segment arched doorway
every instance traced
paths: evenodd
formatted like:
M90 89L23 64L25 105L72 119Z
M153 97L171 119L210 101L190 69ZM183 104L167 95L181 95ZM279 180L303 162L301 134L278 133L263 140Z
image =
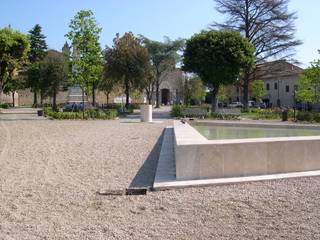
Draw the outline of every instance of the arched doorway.
M161 89L161 104L166 105L168 105L170 100L170 90L168 89Z

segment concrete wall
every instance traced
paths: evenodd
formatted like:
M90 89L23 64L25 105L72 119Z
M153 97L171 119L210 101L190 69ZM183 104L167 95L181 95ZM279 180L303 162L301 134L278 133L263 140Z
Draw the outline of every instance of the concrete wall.
M235 177L261 175L281 173L320 170L320 158L318 151L320 148L320 136L312 137L303 137L269 138L237 140L213 140L209 141L188 124L183 124L178 121L174 121L175 147L176 169L176 175L178 180L187 180L213 178Z

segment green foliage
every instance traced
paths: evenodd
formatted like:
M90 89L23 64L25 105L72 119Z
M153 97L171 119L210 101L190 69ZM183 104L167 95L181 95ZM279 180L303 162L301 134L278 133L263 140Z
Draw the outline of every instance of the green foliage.
M58 93L60 88L67 80L68 73L66 68L65 59L63 54L57 51L53 50L49 50L43 61L41 61L39 69L40 71L40 83L42 91L44 96L51 96L53 100L52 105L53 103L53 109L57 109L56 102L56 96Z
M66 35L71 42L72 48L73 53L71 57L72 73L72 79L74 84L78 84L86 93L87 95L91 95L91 90L96 86L101 78L102 68L102 53L99 41L99 37L101 30L98 26L94 17L92 11L80 10L71 21L69 25L70 31Z
M266 94L266 92L264 88L264 82L261 80L255 80L250 83L250 89L252 98L256 99L256 101L260 101Z
M171 112L171 116L174 117L178 118L182 117L197 118L205 118L209 116L209 113L207 108L203 107L187 107L183 105L174 105L172 108Z
M25 74L25 87L30 88L34 93L34 104L37 104L37 92L41 90L41 94L43 93L43 89L41 85L40 72L40 61L42 61L46 55L47 53L47 45L45 40L46 38L41 32L41 26L37 24L36 24L33 29L30 30L28 36L30 44L30 51L28 55L29 60L31 64L27 67Z
M245 109L241 109L241 117L256 120L267 120L280 119L282 111L282 110L277 108L273 109L267 109L251 108L247 108L249 109L243 108Z
M171 111L171 116L174 117L182 117L183 115L183 110L184 110L187 108L183 105L173 105Z
M11 28L7 27L7 28L0 29L0 94L4 91L5 85L13 79L14 72L20 68L26 62L27 58L27 54L29 50L30 46L27 37L23 34L17 31L13 31Z
M0 103L0 108L7 109L8 109L10 105L7 103Z
M53 109L49 108L45 108L44 113L45 116L48 117L59 120L65 120L70 119L68 120L85 119L83 120L91 119L95 119L110 120L114 119L118 117L118 112L119 111L110 109L111 110L101 110L89 109L85 110L84 114L81 112L56 112L51 110Z
M180 59L180 55L179 57L178 51L182 50L185 44L185 40L179 39L173 41L166 37L164 42L154 41L147 38L141 35L140 34L140 38L142 42L144 47L146 47L150 55L150 59L152 63L152 71L151 80L149 77L149 84L146 85L147 89L145 90L148 92L153 91L147 95L151 96L154 90L154 86L156 89L156 107L159 107L160 102L159 95L159 87L161 83L161 77L167 72L169 72L175 69L176 64Z
M191 100L193 100L198 103L202 103L201 102L204 98L206 96L205 87L203 83L200 78L196 77L189 79L190 93Z
M30 55L28 57L30 62L33 63L41 61L45 57L47 49L47 45L45 39L47 38L41 32L41 26L38 24L36 24L33 29L30 30L28 35L30 43L30 51L28 55Z
M300 121L309 122L313 122L320 123L320 113L316 112L300 111L299 111L297 115L297 120Z
M218 101L222 103L225 102L226 98L227 98L225 86L223 85L222 84L219 88L218 95Z
M320 99L320 60L313 62L310 67L305 70L303 74L299 76L298 83L297 100L298 100L305 103L319 103Z
M126 106L130 105L129 104L129 100L130 92L136 89L142 90L144 88L145 81L144 79L149 76L151 67L149 59L149 55L147 49L142 46L139 39L134 36L131 32L127 32L121 38L118 34L113 41L114 44L112 48L106 49L105 56L105 65L107 78L113 79L123 86L125 91L126 97Z
M250 43L237 32L221 31L204 31L198 34L195 34L192 38L187 41L186 48L184 53L183 68L184 71L196 73L203 81L206 86L212 89L214 100L212 104L212 110L215 111L216 105L216 96L221 85L229 85L235 83L238 79L240 73L254 67L254 46Z
M239 118L240 116L236 114L222 114L220 113L212 112L209 117L210 119L219 120L239 120Z

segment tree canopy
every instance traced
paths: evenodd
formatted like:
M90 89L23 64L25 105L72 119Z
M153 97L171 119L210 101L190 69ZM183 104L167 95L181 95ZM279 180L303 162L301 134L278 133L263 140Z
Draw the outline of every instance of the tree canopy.
M205 85L212 90L212 110L215 111L217 102L216 96L221 85L227 85L235 83L238 79L241 72L254 68L254 47L244 38L238 32L224 31L204 31L194 35L191 39L187 40L183 63L183 70L197 74L201 78Z
M301 74L298 80L298 84L297 99L298 100L305 103L310 103L314 104L320 102L320 60L319 60L312 62L311 66L306 69L303 74Z
M68 70L63 53L53 50L49 50L47 54L43 60L40 64L40 78L45 90L45 95L48 96L52 97L52 105L54 110L58 109L57 108L56 101L56 96L61 87L64 85L67 79L68 74Z
M143 44L143 46L147 48L150 55L150 59L152 64L153 76L153 81L150 81L148 87L145 91L152 91L155 86L156 94L156 107L160 107L160 95L159 93L162 76L165 72L172 71L175 67L180 58L178 51L182 50L186 41L179 39L173 41L166 37L164 42L154 41L147 38L141 35L140 34L140 38Z
M262 63L270 59L279 58L285 59L290 58L294 55L294 48L303 43L299 40L295 40L295 25L294 23L297 17L296 12L289 12L288 7L290 0L278 0L274 1L258 0L214 0L216 4L216 8L218 12L226 16L226 21L221 23L215 22L211 25L215 29L224 29L238 31L254 45L255 49L255 53L256 63ZM244 92L244 104L247 106L249 94L249 84L251 72L244 73L242 84Z
M71 42L72 56L71 55L72 72L73 82L79 85L86 94L90 95L92 91L93 105L95 105L95 90L101 77L102 71L102 53L99 41L101 30L96 21L91 10L80 10L71 21L69 25L70 31L66 35Z
M108 77L114 79L120 83L123 87L125 91L126 97L126 105L128 108L129 102L130 91L136 89L140 89L144 88L145 78L149 76L151 68L150 61L150 57L148 53L148 50L141 45L141 41L130 32L126 32L121 38L119 33L113 41L113 47L106 49L105 61L105 65L107 72Z
M250 87L251 93L251 97L255 99L257 101L261 101L261 100L266 94L266 92L264 86L264 82L261 80L255 80L251 82Z
M10 27L5 27L7 28L0 29L0 94L2 94L6 84L11 80L14 73L16 71L27 61L27 53L29 52L30 46L28 41L27 36L17 31L12 30Z
M40 90L41 95L41 99L43 98L41 86L39 63L43 60L47 53L47 49L46 38L42 33L42 29L40 25L36 24L29 32L28 39L29 37L30 45L30 51L28 55L29 60L30 64L27 68L26 77L26 87L31 88L34 94L34 105L37 105L37 94Z

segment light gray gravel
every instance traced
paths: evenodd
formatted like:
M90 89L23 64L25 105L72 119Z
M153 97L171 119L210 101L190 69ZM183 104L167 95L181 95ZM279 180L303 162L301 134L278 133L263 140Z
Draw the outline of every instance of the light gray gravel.
M169 122L157 124L123 123L119 121L54 121L0 120L0 239L219 239L320 239L320 177L211 187L160 192L152 192L145 196L100 196L95 192L111 189L123 189L129 186L139 171L141 176L153 177L146 169L152 169L159 149L157 143L163 129Z

